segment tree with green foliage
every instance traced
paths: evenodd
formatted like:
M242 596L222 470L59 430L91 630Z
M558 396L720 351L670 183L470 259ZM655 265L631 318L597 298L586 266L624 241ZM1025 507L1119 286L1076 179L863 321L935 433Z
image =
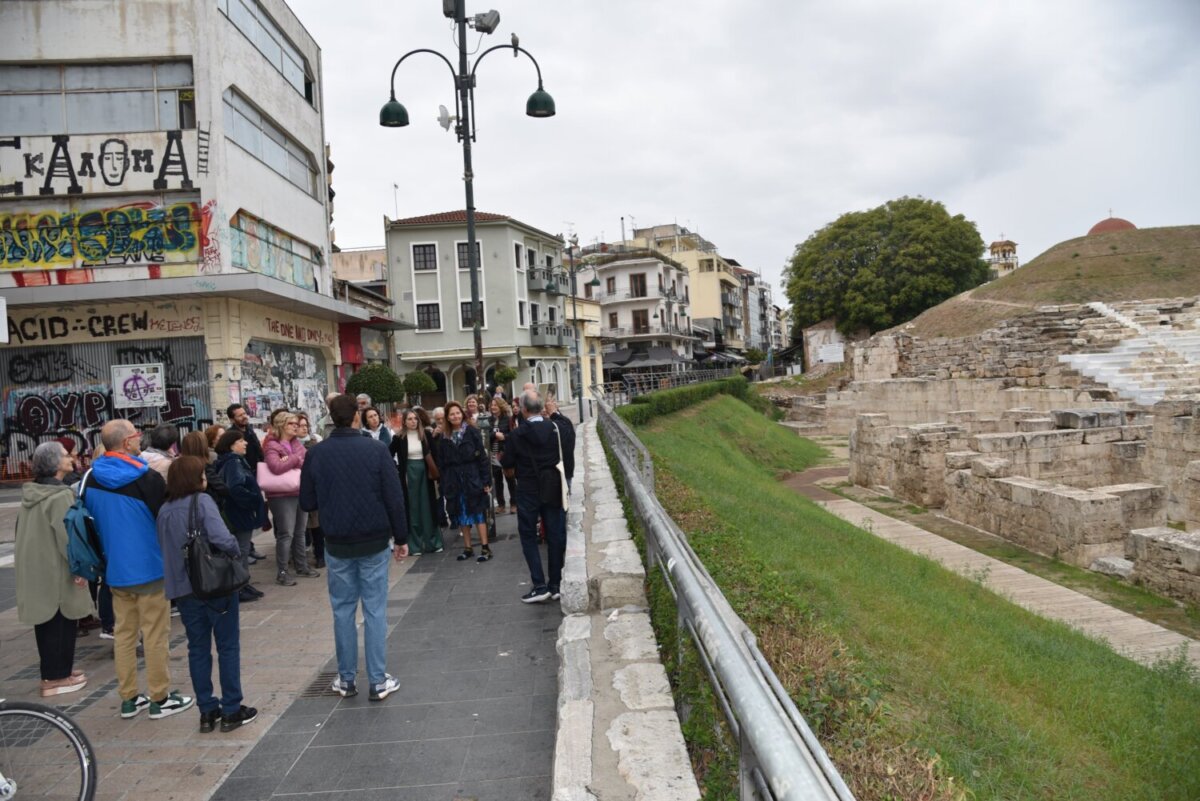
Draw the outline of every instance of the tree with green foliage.
M507 366L499 366L494 370L493 377L498 387L507 387L518 377L518 371L514 368Z
M767 356L763 351L757 348L750 348L745 351L744 356L750 364L760 364L766 360Z
M868 211L846 213L799 244L784 272L796 326L805 327L832 318L844 335L866 328L873 332L906 322L927 309L986 280L988 269L982 255L985 246L974 223L959 215L951 216L940 202L919 198L902 197Z
M403 400L404 391L399 377L388 365L378 364L369 364L362 367L350 377L346 384L346 393L352 395L364 393L370 396L373 403L391 403Z
M437 387L432 377L425 372L417 370L406 375L403 380L403 391L407 394L410 405L418 405L422 394L436 391Z

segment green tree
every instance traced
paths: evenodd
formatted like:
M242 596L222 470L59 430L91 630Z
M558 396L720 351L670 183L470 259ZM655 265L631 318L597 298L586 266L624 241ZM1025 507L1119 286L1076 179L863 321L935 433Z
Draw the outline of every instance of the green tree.
M346 394L355 395L361 393L365 393L371 397L373 403L391 403L403 400L404 391L399 376L388 366L381 364L370 364L362 367L348 379L346 386Z
M426 373L422 371L415 371L406 375L403 381L403 391L408 394L412 398L418 398L422 394L436 391L436 384L432 378Z
M750 364L760 364L766 360L767 356L762 350L755 348L750 348L745 351L744 356Z
M902 197L868 211L846 213L798 245L784 273L796 325L802 328L832 317L845 335L864 328L873 332L906 322L927 309L986 280L988 267L981 257L985 246L974 223L959 215L951 216L940 202L919 198Z

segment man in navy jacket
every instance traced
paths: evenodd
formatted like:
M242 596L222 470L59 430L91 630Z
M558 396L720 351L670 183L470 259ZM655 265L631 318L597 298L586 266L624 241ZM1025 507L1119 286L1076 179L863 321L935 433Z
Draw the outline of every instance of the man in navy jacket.
M111 588L116 622L114 633L114 661L122 702L121 717L132 718L148 707L150 718L157 719L182 712L194 704L192 698L170 691L169 652L170 607L165 594L163 560L157 536L156 517L166 495L164 478L139 457L141 433L126 419L114 419L104 425L100 434L106 453L95 460L82 489L83 500L94 520L106 557L105 583ZM144 646L148 697L138 692L136 647L140 632Z
M308 451L300 478L300 506L305 512L319 511L325 539L327 579L334 619L334 632L339 674L330 689L344 697L356 696L357 647L356 610L361 600L364 622L364 643L371 701L383 700L400 686L386 670L387 607L389 539L393 544L390 552L398 562L407 557L408 522L398 473L387 447L352 427L357 409L354 398L341 394L328 402L329 413L335 427L328 438Z

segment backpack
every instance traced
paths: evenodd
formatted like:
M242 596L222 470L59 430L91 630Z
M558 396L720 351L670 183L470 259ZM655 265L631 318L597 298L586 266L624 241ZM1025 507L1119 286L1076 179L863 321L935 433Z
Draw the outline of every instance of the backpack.
M94 520L84 504L83 491L91 472L90 468L80 482L75 501L66 513L64 523L68 536L67 554L70 573L93 582L104 577L106 565L103 549Z

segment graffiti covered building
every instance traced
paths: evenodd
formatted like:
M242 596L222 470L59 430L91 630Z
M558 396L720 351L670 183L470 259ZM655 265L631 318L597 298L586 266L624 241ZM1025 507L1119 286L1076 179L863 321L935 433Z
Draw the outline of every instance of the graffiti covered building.
M12 32L0 57L0 295L8 301L7 344L1 344L0 480L27 475L29 455L39 442L67 434L90 452L102 422L119 415L143 427L169 420L188 430L220 419L229 403L241 401L258 412L283 405L320 412L323 395L336 383L339 326L370 323L369 313L333 297L329 257L330 202L324 136L320 49L282 0L174 0L122 3L119 14L104 4L16 0L0 4L0 29Z

